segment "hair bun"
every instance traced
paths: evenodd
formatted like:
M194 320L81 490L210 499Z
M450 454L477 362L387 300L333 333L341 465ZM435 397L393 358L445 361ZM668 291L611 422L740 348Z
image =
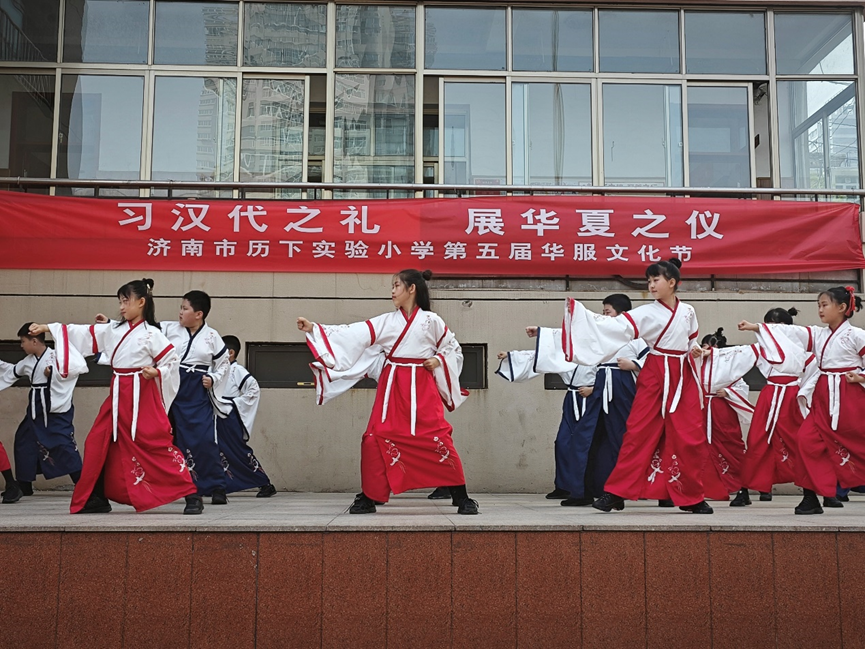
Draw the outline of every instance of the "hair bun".
M792 317L796 317L799 313L798 309L796 307L792 307L788 309L787 308L787 313Z
M428 281L433 277L433 273L432 271L427 269L428 270L424 270L421 274L424 280Z
M682 265L682 261L678 258L673 257L673 258L666 260L677 268L681 269Z
M152 293L155 283L153 279L149 278L143 278L142 281L144 284L146 288L148 293Z

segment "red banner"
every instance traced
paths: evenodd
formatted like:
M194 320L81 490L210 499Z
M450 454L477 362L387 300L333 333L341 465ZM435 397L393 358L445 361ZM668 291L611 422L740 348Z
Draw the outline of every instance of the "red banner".
M566 196L479 197L455 199L431 199L308 201L97 199L69 198L0 191L0 268L390 273L405 267L429 268L441 275L521 276L641 276L647 263L675 256L683 260L688 274L750 274L820 271L865 267L860 236L858 206L853 204L693 198Z

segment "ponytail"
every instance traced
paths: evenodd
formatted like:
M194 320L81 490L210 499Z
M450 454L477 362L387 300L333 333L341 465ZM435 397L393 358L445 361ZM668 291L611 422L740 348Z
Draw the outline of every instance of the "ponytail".
M144 321L151 326L158 327L155 315L155 305L153 295L154 280L149 278L144 278L140 280L134 280L120 287L117 292L117 297L120 298L124 297L128 299L134 298L139 299L144 298L145 302L142 314ZM122 320L117 325L124 324Z
M415 302L418 307L425 311L431 311L431 305L428 285L427 281L432 278L432 271L426 270L422 272L415 269L406 269L396 274L406 287L415 286L416 290L415 297Z
M859 297L855 295L855 289L851 286L838 286L826 290L820 293L820 296L826 295L834 303L845 307L845 311L844 315L845 319L850 318L857 311L861 310L862 306L862 301Z

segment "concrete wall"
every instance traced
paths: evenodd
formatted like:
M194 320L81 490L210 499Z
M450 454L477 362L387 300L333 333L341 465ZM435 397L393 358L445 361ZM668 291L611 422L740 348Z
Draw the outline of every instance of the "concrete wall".
M215 298L209 323L223 334L232 333L249 342L302 342L293 320L299 315L327 323L356 321L390 310L389 275L63 271L2 270L0 276L0 339L13 339L23 321L91 322L96 313L116 314L116 289L126 281L146 275L154 277L159 319L175 319L182 293L192 289L203 289ZM480 492L543 492L551 488L554 468L552 446L561 413L562 391L544 391L542 379L520 386L509 384L494 375L496 351L530 347L523 326L533 324L556 326L561 322L565 292L548 290L434 289L433 306L464 343L488 343L489 389L474 391L468 401L448 417L455 428L454 439L465 465L469 489ZM322 407L314 405L313 390L264 389L252 444L276 486L285 491L351 491L359 488L359 441L371 410L373 390L355 390ZM769 307L795 305L804 313L796 320L802 324L818 323L813 295L760 293L681 293L681 298L696 307L703 334L724 326L731 344L752 342L754 337L736 332L736 324L742 317L758 321ZM14 388L0 395L0 439L11 453L13 433L25 410L27 390ZM77 439L80 447L108 390L104 388L79 388L75 395ZM572 293L596 309L607 292ZM647 295L625 290L640 304ZM65 484L60 478L49 486Z

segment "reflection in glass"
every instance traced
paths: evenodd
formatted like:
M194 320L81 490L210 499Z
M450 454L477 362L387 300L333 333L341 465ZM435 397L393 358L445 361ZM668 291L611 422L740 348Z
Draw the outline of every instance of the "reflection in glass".
M765 18L763 13L710 12L699 11L685 11L685 33L686 73L722 74L766 74L766 55Z
M304 82L300 80L279 80L251 79L243 82L242 93L241 140L240 149L240 181L299 182L303 180L304 110ZM286 190L290 193L279 192L280 197L299 194L297 190Z
M750 132L748 118L748 93L745 87L711 87L689 86L688 91L689 179L689 186L694 187L751 187L750 160Z
M851 16L846 14L775 13L775 42L777 74L852 74L854 70L853 63L853 46Z
M414 183L414 143L415 75L395 75L339 74L335 80L334 132L334 182L351 183ZM358 196L385 197L387 192L351 191L339 193L341 197ZM391 197L405 194L390 192Z
M679 187L683 185L683 150L681 85L619 84L603 84L603 132L605 185L618 186L672 186Z
M591 185L592 176L591 159L591 108L590 85L584 84L531 83L513 83L512 88L513 184L570 185Z
M228 181L233 179L236 85L236 79L189 77L157 77L155 83L154 128L153 133L152 176L153 180Z
M779 145L781 163L781 186L788 188L858 189L860 185L855 90L855 84L847 81L778 81Z
M638 11L600 10L599 18L600 71L605 72L677 73L680 72L678 11Z
M62 82L57 170L57 178L88 179L138 179L140 175L140 163L144 77L63 75Z
M305 67L324 67L326 63L326 4L246 3L244 10L244 64L252 66Z
M0 75L0 176L25 176L41 178L50 178L55 75Z
M499 185L506 184L505 84L501 83L445 83L444 112L444 184Z
M154 63L159 64L217 65L237 65L238 4L229 3L199 2L176 2L158 1L156 6L155 42Z
M57 62L57 46L60 0L7 0L0 3L0 61Z
M65 14L63 60L67 62L132 63L142 64L147 62L148 46L149 0L67 0Z
M499 8L469 9L465 8L425 7L425 68L433 69L506 70L505 24L505 9Z
M520 71L593 71L592 28L592 11L582 10L515 9L512 14L513 26L513 69Z
M413 68L415 64L415 7L404 7L337 5L336 67L359 68Z

